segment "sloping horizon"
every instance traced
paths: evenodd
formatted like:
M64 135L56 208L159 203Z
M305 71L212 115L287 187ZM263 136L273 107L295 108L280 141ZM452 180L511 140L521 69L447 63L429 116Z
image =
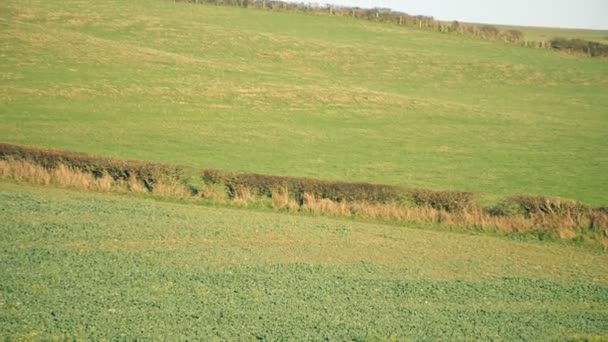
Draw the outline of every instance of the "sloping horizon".
M292 2L300 2L323 5L328 4L339 6L367 8L388 8L413 15L420 15L431 16L438 20L449 21L457 20L463 22L529 27L598 30L608 30L608 1L598 0L560 0L556 1L546 0L537 0L532 3L526 0L462 0L458 2L447 2L443 0L413 0L409 1L397 0L343 0L321 1L306 1L288 0Z

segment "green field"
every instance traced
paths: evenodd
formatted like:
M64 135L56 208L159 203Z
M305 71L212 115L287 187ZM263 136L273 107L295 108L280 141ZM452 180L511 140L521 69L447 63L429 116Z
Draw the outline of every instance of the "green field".
M539 41L548 41L552 39L560 37L563 38L575 38L588 40L606 44L608 41L608 30L575 29L567 28L536 27L497 25L495 26L504 30L513 29L521 31L524 35L524 40Z
M363 181L440 189L472 190L488 201L507 194L527 193L562 196L600 205L608 204L608 95L608 62L604 59L593 59L360 20L203 5L175 4L171 1L1 1L0 5L0 141L88 152L102 155L280 175L306 176L334 180Z
M363 20L241 8L177 3L169 0L97 1L0 0L0 142L86 152L94 155L247 172L475 192L484 206L514 194L558 195L598 206L608 206L608 59L584 57ZM124 178L114 178L88 164L72 170L61 165L54 169L33 157L9 162L0 171L0 340L257 340L296 339L323 340L608 340L608 253L600 248L607 218L601 207L572 215L597 214L580 228L572 217L549 212L530 217L515 213L512 219L548 227L489 227L475 221L449 221L458 215L493 219L476 204L455 214L420 205L420 212L435 210L438 219L415 223L362 216L338 219L318 216L303 203L293 210L274 206L275 197L227 199L227 183L204 184L224 196L214 201L190 167L178 184L184 196L161 190L162 178L142 178L126 167L140 163L104 161ZM600 41L606 32L530 28L525 38L559 35ZM341 199L318 198L318 205L347 206ZM142 180L154 185L151 194L145 189ZM89 178L109 185L90 186ZM470 227L457 227L458 222L473 222ZM201 187L193 196L191 184Z
M475 339L551 340L570 338L608 338L608 254L554 243L526 243L494 238L318 218L161 202L145 197L88 193L20 185L0 181L0 335L6 339L18 338L48 340L54 338L108 339L231 340L277 339L291 337L334 340Z

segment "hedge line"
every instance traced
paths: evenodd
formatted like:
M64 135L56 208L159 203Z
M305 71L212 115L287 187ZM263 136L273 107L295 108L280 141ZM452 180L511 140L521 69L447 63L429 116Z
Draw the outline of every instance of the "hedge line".
M195 194L203 185L222 186L228 198L235 198L241 190L245 189L258 198L271 198L274 191L285 191L301 206L304 202L304 195L308 194L320 199L327 199L337 202L364 202L380 204L390 203L421 206L454 213L481 211L493 216L515 216L552 215L558 217L571 217L595 213L606 214L608 207L593 208L576 201L554 197L521 195L510 197L489 208L478 208L474 193L459 191L437 191L425 189L410 189L399 186L356 182L343 182L327 181L308 178L274 176L251 173L237 173L214 169L197 170L190 167L130 160L122 160L100 157L82 153L61 151L50 149L0 143L0 159L13 158L32 162L50 170L61 164L83 172L90 173L97 177L107 174L115 180L129 180L132 176L144 183L148 191L153 191L155 183L159 181L180 182L189 186ZM191 177L194 173L198 178L193 185Z
M149 191L153 191L155 182L160 179L187 183L191 174L200 174L200 184L217 185L223 186L229 198L234 198L240 189L246 189L254 196L271 198L274 190L286 190L298 204L302 205L305 193L338 202L345 201L351 202L390 203L411 203L421 206L428 206L435 209L455 212L475 208L474 196L471 192L448 191L435 191L424 189L407 189L399 186L353 182L333 182L307 178L274 176L250 173L237 173L214 169L206 169L199 171L184 166L107 158L89 155L84 153L61 151L50 149L0 143L0 158L12 158L30 161L49 169L53 169L62 164L83 172L91 173L97 177L107 174L116 180L127 180L132 176L143 182ZM195 188L198 184L189 184Z
M414 15L385 8L365 8L344 6L328 4L320 5L315 3L291 2L276 0L172 0L176 2L199 4L210 4L214 5L256 8L268 10L306 13L325 16L331 16L348 17L378 22L391 23L397 25L429 29L444 33L456 33L483 39L508 42L528 47L543 48L581 53L594 57L599 56L608 57L608 45L596 42L579 39L571 39L555 38L550 41L540 41L526 40L524 35L521 31L514 29L501 30L495 26L483 24L463 23L456 21L449 22L438 20L431 16Z
M307 178L285 177L246 173L235 173L218 170L203 170L203 180L207 183L225 185L229 196L234 198L239 188L246 188L255 195L259 197L271 197L273 191L285 189L299 204L303 203L304 192L319 198L326 198L335 201L365 201L377 203L400 202L405 195L403 189L395 186L364 183L332 182Z
M229 6L248 8L256 8L268 10L306 13L327 16L349 17L378 22L390 23L403 26L430 29L445 33L456 32L463 34L486 39L500 40L513 43L522 42L524 37L522 32L512 29L503 31L492 25L482 25L455 21L449 22L438 20L431 16L415 15L380 7L370 8L364 8L327 4L321 5L314 3L292 2L277 0L172 0L175 2Z
M581 39L577 39L555 38L550 41L550 45L553 49L566 51L571 52L576 52L585 54L594 57L600 56L604 57L608 57L608 44L604 44L599 42L589 41Z
M153 191L155 182L160 178L167 180L179 181L183 180L186 174L186 168L182 166L146 162L129 160L122 160L93 156L85 153L61 151L50 149L0 143L0 158L11 158L29 161L42 166L47 169L54 169L60 164L62 164L82 172L90 173L97 177L101 177L104 174L108 174L115 180L129 180L129 178L134 177L143 182L146 187L149 191Z

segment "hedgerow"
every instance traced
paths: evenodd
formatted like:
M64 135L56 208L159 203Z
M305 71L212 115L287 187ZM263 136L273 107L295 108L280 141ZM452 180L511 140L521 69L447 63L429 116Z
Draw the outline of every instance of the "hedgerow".
M251 173L238 173L215 169L197 170L191 167L129 160L123 160L94 156L88 154L0 143L0 178L10 178L29 181L42 185L55 184L61 186L77 187L91 190L110 191L114 189L136 192L148 192L164 196L181 198L195 196L242 206L261 201L277 209L314 212L325 215L354 217L359 216L392 220L432 221L445 224L483 228L491 227L501 231L524 233L537 232L556 234L563 238L571 238L584 234L590 235L592 239L608 246L608 209L604 207L594 208L576 201L556 197L523 195L509 197L490 207L479 207L474 193L461 191L438 191L427 189L413 189L392 185L350 182L327 181L307 178L275 176Z

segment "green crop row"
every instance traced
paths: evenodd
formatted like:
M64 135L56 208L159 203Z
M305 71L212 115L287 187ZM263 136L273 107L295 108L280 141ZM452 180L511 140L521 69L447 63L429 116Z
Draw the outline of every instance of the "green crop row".
M321 217L301 217L228 208L212 208L190 204L179 204L134 197L27 186L0 182L0 261L0 339L15 340L244 340L256 339L367 340L529 340L604 339L608 336L608 258L607 254L573 246L512 241L488 237L328 219Z

